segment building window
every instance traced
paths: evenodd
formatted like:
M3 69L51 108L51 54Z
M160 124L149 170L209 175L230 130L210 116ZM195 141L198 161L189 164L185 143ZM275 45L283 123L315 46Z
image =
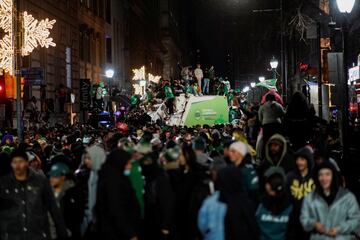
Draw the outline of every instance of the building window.
M99 15L97 15L101 18L104 18L104 0L99 0L98 3L98 9Z
M68 88L72 88L72 69L71 64L72 66L71 57L71 49L70 47L66 47L65 56L66 54L66 80L67 86Z
M82 60L83 62L84 58L84 34L81 30L80 32L79 45L79 54L80 60Z
M111 18L112 20L111 11L111 2L110 0L106 0L106 4L105 8L106 14L106 22L110 24L111 24Z
M92 0L93 2L93 12L95 16L99 16L99 11L98 0Z
M109 37L110 38L106 38L106 59L107 63L112 63L112 39Z

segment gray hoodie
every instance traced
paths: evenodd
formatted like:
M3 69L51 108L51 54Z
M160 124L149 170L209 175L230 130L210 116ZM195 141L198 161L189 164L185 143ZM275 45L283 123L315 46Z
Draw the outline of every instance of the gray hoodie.
M97 145L93 145L93 146L87 148L86 151L89 154L92 161L92 167L89 180L88 183L88 208L85 214L86 221L85 222L89 223L91 222L93 217L92 216L93 209L96 203L97 184L98 182L98 172L101 168L101 167L105 162L106 157L106 153L104 149L101 147ZM86 229L86 226L82 226L85 227Z
M261 124L262 125L274 123L281 123L281 118L284 116L285 112L283 108L280 104L275 101L268 101L260 107L259 112L259 120Z
M340 188L333 203L329 206L323 198L315 191L305 197L301 212L300 221L305 231L310 232L314 230L314 225L317 221L324 225L326 231L328 231L332 228L337 228L337 236L334 238L319 234L315 232L311 234L311 240L349 240L353 239L351 233L357 230L360 225L360 210L355 196L348 190Z

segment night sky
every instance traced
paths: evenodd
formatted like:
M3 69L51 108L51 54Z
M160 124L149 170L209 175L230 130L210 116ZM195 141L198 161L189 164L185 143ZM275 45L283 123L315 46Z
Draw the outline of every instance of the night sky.
M252 10L257 9L278 8L278 4L274 4L270 1L236 0L198 0L193 2L194 26L196 36L194 46L200 49L201 62L207 67L213 63L219 75L227 75L229 68L233 71L239 74L266 74L270 58L274 55L279 57L280 53L280 44L277 40L280 33L278 33L280 16L278 12L268 13L253 13Z

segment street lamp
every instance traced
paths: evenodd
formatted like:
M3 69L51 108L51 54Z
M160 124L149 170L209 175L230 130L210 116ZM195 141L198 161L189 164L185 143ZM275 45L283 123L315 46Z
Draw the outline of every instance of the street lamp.
M355 4L355 0L337 0L337 4L340 12L342 13L343 17L341 32L342 34L343 56L343 71L342 92L343 94L340 108L341 118L340 125L341 131L341 141L343 149L343 154L345 158L347 156L348 140L349 124L348 120L349 114L349 99L348 78L347 59L348 53L347 55L348 48L347 50L348 25L347 16L352 10Z
M265 81L265 77L263 76L261 76L258 78L260 82L264 82Z
M244 94L245 93L249 92L250 88L249 86L245 86L243 89Z
M277 59L273 56L270 62L271 69L277 69L279 63Z
M353 9L355 2L355 0L337 0L337 5L339 9L340 12L343 13L351 13L352 9Z
M105 72L106 77L110 79L113 78L114 74L114 70L112 69L107 69Z
M277 79L276 70L277 68L279 63L277 59L273 56L270 62L271 69L273 73L273 78L276 79Z
M105 71L105 75L108 81L108 86L109 92L110 94L111 88L110 83L111 85L111 79L113 78L114 74L115 73L113 69L108 69Z
M256 84L255 82L251 82L250 84L251 88L253 88L257 85Z

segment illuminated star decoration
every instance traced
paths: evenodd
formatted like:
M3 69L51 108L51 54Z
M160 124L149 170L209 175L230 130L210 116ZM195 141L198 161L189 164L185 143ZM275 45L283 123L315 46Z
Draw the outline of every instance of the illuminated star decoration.
M49 29L52 29L56 21L47 19L39 21L26 12L23 12L23 30L24 41L22 44L22 52L21 52L23 56L29 55L35 48L39 46L47 48L51 46L56 46L52 38L49 38L50 33ZM13 74L15 53L14 50L14 30L13 21L14 17L13 10L13 0L0 0L0 28L4 31L5 35L0 41L0 67L11 75Z
M143 66L139 69L134 69L132 70L134 74L133 78L131 79L136 80L143 80L147 79L145 77L145 66Z
M149 73L148 76L148 78L150 82L154 82L154 83L158 84L161 78L161 76L155 76Z

